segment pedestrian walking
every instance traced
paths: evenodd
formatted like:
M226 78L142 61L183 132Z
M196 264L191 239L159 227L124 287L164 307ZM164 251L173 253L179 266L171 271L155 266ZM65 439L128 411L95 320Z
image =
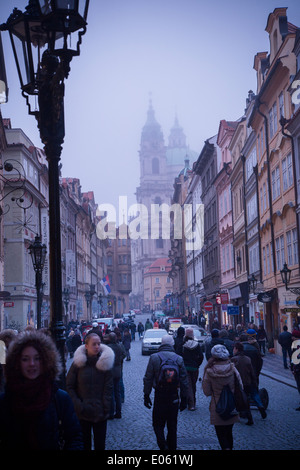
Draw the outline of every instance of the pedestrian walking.
M68 394L57 385L61 371L60 356L52 339L47 335L35 330L19 334L11 343L7 353L5 374L6 378L5 391L0 398L0 451L14 450L22 451L29 450L83 450L82 435L80 425L75 413L72 401Z
M260 323L257 333L257 340L259 347L260 353L263 355L265 355L266 351L266 343L267 337L266 332L263 325L261 324Z
M291 367L292 372L294 376L299 394L300 394L300 340L300 330L296 328L292 331L292 341L293 339L292 346ZM300 411L300 406L296 408L296 411Z
M233 450L233 424L239 421L239 417L238 413L235 414L227 420L223 420L216 411L217 405L224 386L228 385L231 391L234 392L235 380L235 373L242 387L242 382L239 374L234 365L229 358L229 353L225 345L217 344L211 349L211 357L208 361L205 367L202 384L204 394L211 397L209 409L210 409L210 423L214 426L219 443L222 450Z
M185 333L185 327L184 329L181 325L177 330L176 337L174 341L174 349L177 354L182 356L183 352L183 345Z
M110 347L100 342L99 336L95 333L88 333L85 338L85 344L80 346L75 352L73 361L67 375L66 382L67 391L73 400L74 406L81 425L83 434L84 450L91 450L92 446L92 441L91 434L93 430L94 442L94 450L105 450L105 445L107 425L107 420L110 413L113 390L113 376L112 372L114 361L114 352Z
M131 359L130 353L131 345L131 335L128 329L126 328L124 331L123 338L123 342L122 340L125 349L126 355L126 361L130 361Z
M240 342L235 342L233 350L233 356L231 360L235 366L239 373L242 381L244 390L246 394L250 397L252 387L257 387L256 378L254 371L252 366L251 359L244 354L244 345ZM249 398L247 408L242 412L248 420L246 424L249 425L254 425L252 414L250 408L250 400Z
M141 339L142 336L144 331L144 327L141 321L138 324L137 330L138 330L139 339Z
M114 332L110 332L108 336L106 344L113 350L115 357L112 371L113 377L113 392L111 408L110 413L110 419L116 418L119 419L122 417L121 412L121 398L120 383L122 375L122 370L123 360L125 359L126 355L124 346L117 342L117 336Z
M176 354L174 350L174 340L171 335L167 334L162 337L162 342L157 353L151 354L143 380L144 388L144 405L150 409L152 405L150 395L153 387L155 392L152 418L152 422L158 445L160 450L177 450L177 428L178 410L183 411L187 405L188 384L186 371L182 357ZM165 360L169 361L168 368L169 373L164 376L164 368ZM165 428L167 425L167 437L165 437Z
M219 334L219 338L223 340L224 344L228 350L231 358L233 355L233 353L234 341L229 338L229 334L227 330L224 328L220 330Z
M196 402L196 386L198 378L199 372L199 368L202 363L204 358L202 350L200 344L194 338L194 332L192 328L187 328L185 332L185 336L183 342L182 355L187 373L188 383L188 410L193 411L195 410Z
M286 325L283 326L283 330L284 331L279 334L278 341L281 346L282 350L283 364L285 369L288 369L287 360L287 356L289 356L289 361L291 366L291 359L292 351L291 347L293 342L292 335L288 330L288 329Z
M211 356L211 350L215 345L220 344L224 345L224 341L219 336L219 330L215 328L211 330L211 337L210 341L205 342L205 351L206 361L207 359L208 361Z
M145 331L148 329L152 329L153 327L153 326L150 320L148 318L145 323Z

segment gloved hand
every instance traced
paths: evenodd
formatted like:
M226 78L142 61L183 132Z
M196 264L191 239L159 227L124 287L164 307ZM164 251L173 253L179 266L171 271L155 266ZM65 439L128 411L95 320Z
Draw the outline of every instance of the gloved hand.
M147 396L145 393L144 398L144 405L149 409L151 408L152 404L152 402L148 394Z
M181 399L179 409L181 413L184 409L188 408L187 407L187 401L185 397L182 397Z

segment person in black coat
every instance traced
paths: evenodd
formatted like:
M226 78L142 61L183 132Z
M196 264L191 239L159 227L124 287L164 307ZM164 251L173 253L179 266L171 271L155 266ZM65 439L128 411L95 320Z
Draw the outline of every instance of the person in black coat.
M63 434L64 450L83 450L83 442L80 424L76 416L72 400L64 390L58 388L57 381L61 371L59 354L53 341L48 335L35 330L19 334L11 343L7 353L5 374L6 378L5 391L0 397L0 450L58 450L62 448L63 443L59 437Z
M184 339L185 332L185 328L184 328L180 326L177 330L176 339L175 337L174 344L174 349L176 353L177 354L182 356L182 351Z
M282 350L284 368L288 369L287 360L287 355L289 356L289 360L291 365L291 361L292 349L291 350L293 339L292 340L292 335L288 330L288 329L286 325L284 325L283 330L283 332L279 334L278 341L281 346Z
M188 390L188 408L191 412L195 410L196 400L196 386L199 372L199 368L202 363L204 358L200 344L194 338L194 332L192 328L186 328L182 351L182 355L186 369L189 387Z
M212 329L211 334L211 340L206 342L205 345L205 355L207 360L212 357L211 353L211 349L217 344L221 344L224 345L224 341L219 336L219 330L215 328L216 329Z

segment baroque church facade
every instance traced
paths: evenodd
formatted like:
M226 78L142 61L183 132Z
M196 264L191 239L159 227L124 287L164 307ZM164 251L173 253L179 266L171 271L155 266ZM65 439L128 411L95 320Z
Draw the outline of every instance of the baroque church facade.
M136 204L141 204L143 208L147 207L146 217L148 221L148 233L142 235L136 240L131 240L132 283L131 308L151 308L144 294L144 274L152 263L159 259L168 258L171 245L169 233L162 233L162 215L158 209L162 204L166 204L170 207L174 189L174 180L186 166L191 165L198 159L197 153L189 149L186 143L186 137L176 117L168 139L168 145L165 145L165 140L160 124L156 119L153 107L150 101L145 124L142 129L139 154L140 164L140 183L136 191ZM154 224L153 214L160 226Z

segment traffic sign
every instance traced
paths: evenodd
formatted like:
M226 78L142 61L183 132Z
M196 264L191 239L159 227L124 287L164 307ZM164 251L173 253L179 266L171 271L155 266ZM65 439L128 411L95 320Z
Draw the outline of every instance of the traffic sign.
M227 311L228 315L238 315L239 313L239 306L233 306L228 305L227 307Z
M206 311L212 311L213 309L213 304L211 302L207 301L206 301L203 306Z

